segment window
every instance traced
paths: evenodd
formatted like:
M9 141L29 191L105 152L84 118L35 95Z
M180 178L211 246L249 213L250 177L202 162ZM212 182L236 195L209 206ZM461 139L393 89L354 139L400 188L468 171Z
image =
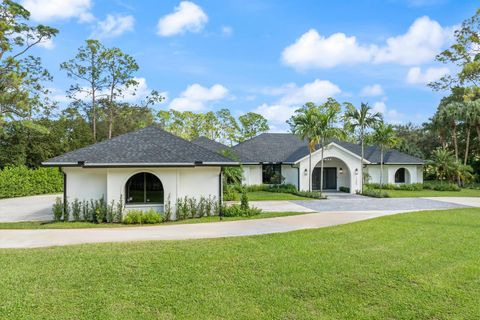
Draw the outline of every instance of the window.
M129 179L126 184L126 204L144 204L148 203L163 204L164 200L164 193L163 186L160 180L153 174L144 172L136 174Z
M281 169L281 165L279 164L263 164L262 167L262 183L265 184L281 184L282 182Z
M405 183L405 168L399 168L395 173L395 183Z

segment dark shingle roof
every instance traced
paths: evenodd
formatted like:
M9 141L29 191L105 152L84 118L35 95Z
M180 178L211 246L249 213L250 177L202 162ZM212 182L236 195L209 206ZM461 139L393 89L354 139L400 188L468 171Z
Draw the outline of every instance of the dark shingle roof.
M148 164L167 165L191 165L197 162L210 163L229 163L233 165L234 161L202 147L155 127L151 126L140 130L121 135L112 139L103 141L50 159L43 163L45 165L57 165L78 163L80 161L85 161L85 166L92 165L108 164L113 166L118 165Z
M308 145L297 136L290 133L263 133L258 136L234 146L233 150L243 163L274 162L293 163L309 154ZM420 159L395 150L387 150L384 155L384 163L419 164L425 162ZM365 146L365 159L373 163L380 163L380 148L376 146ZM360 145L338 140L332 140L332 141L351 152L359 156L361 155L361 147Z
M216 152L221 152L221 151L229 148L229 147L223 144L205 137L200 137L198 138L193 140L192 143L193 143L211 151Z

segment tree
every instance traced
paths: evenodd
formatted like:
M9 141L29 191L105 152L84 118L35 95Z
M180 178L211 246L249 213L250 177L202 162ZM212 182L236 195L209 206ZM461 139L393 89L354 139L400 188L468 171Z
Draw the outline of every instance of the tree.
M452 141L454 148L454 152L456 161L458 161L459 157L458 145L457 134L458 122L460 118L464 104L460 102L456 102L444 103L448 100L443 100L440 104L438 111L438 115L442 123L447 125L451 131L451 135Z
M380 190L383 187L384 157L385 150L394 147L397 141L395 132L393 126L387 125L382 121L378 123L375 127L373 138L374 143L380 147L380 164L381 168L380 175Z
M427 165L429 166L429 170L433 171L436 178L441 181L444 181L451 178L453 175L453 168L456 162L452 152L446 149L442 148L437 148L439 149L434 150L429 161L427 161Z
M35 46L54 37L58 32L58 30L44 25L39 25L33 26L28 23L30 13L20 5L10 0L5 0L0 3L0 125L1 127L4 119L22 118L30 116L33 108L39 105L41 99L40 95L44 95L49 92L42 86L42 81L51 79L48 71L41 67L41 62L39 58L31 56L26 56Z
M249 139L254 137L260 133L266 132L269 130L268 121L261 115L253 112L249 112L239 117L239 121L241 126L240 130L240 134L237 142L242 142Z
M123 98L125 91L129 89L134 92L139 83L134 77L134 73L139 69L138 65L133 57L124 53L118 48L105 49L105 51L99 55L104 57L106 65L106 86L108 91L108 95L104 102L108 116L108 139L112 138L113 123L119 109L115 99L119 98ZM103 61L98 61L102 63Z
M220 137L221 141L232 146L234 141L237 141L237 137L239 132L239 127L237 122L235 118L231 114L229 109L224 108L216 112L216 115L219 123L220 129Z
M378 112L372 112L370 106L366 103L361 103L360 109L356 109L351 103L346 103L346 111L344 115L347 130L349 130L353 132L357 132L358 136L361 146L361 155L360 166L362 174L362 189L364 181L363 173L364 151L364 140L366 131L370 128L373 128L376 124L382 120L382 115Z
M105 73L108 66L106 62L106 49L99 41L90 39L85 41L85 45L79 48L75 57L65 62L60 65L61 69L67 71L67 76L78 81L74 84L70 86L68 93L69 97L78 103L83 104L88 98L90 101L89 112L92 122L92 133L93 141L97 142L97 100L102 97L105 98L105 92L108 82Z
M302 140L307 141L309 150L309 191L312 191L312 154L315 150L316 146L319 142L321 138L318 134L317 128L319 120L319 112L318 107L311 103L307 103L299 109L296 110L294 115L288 120L292 133L298 135Z

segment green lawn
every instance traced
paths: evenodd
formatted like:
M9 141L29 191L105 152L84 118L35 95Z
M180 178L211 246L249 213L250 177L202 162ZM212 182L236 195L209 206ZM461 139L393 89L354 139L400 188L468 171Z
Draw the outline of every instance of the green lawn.
M275 192L261 191L257 191L253 192L248 192L247 194L249 202L250 201L258 201L279 200L312 200L312 198L309 198L296 195L288 193ZM237 197L240 198L240 196Z
M334 227L260 236L203 240L102 244L20 250L0 250L0 319L319 319L476 319L480 313L480 209L456 209L444 211L408 213Z
M98 224L87 222L70 222L66 223L62 222L45 222L30 221L26 222L0 223L0 229L63 229L86 228L112 228L133 227L137 227L140 225L112 224ZM229 221L253 219L257 219L277 217L305 214L305 212L262 212L261 214L249 217L222 217L222 220L217 216L199 218L175 221L171 221L166 223L158 224L156 225L185 224L190 224L212 222ZM145 226L153 226L151 225L142 225Z
M423 189L425 190L417 191L393 190L385 190L390 196L395 198L402 197L480 197L480 190L468 189L462 189L459 191L441 191L429 190Z

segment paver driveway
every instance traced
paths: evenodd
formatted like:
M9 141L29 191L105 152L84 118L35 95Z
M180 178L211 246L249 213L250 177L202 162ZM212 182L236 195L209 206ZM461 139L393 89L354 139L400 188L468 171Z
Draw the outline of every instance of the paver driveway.
M55 194L53 195L44 195L24 197L4 199L0 199L0 222L38 221L47 221L52 219L52 213L51 215L52 206L56 198L63 196L60 194Z

